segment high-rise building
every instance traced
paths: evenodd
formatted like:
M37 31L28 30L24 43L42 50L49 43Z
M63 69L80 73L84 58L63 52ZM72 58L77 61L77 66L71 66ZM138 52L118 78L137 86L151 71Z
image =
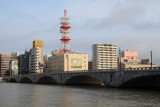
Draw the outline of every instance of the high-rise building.
M18 56L18 53L17 52L13 52L10 54L0 54L0 68L1 76L3 76L10 75L9 70L9 66L10 60L17 60Z
M44 64L43 59L43 41L41 40L37 40L33 41L33 47L34 48L30 49L29 62L29 69L30 73L43 73L43 62Z
M92 47L92 52L93 56L91 57L93 57L92 60L93 58L92 64L92 68L95 69L117 69L117 45L113 44L94 44Z
M19 74L29 74L29 54L31 54L27 51L24 52L26 53L19 55L18 60L18 64L19 70L18 68Z

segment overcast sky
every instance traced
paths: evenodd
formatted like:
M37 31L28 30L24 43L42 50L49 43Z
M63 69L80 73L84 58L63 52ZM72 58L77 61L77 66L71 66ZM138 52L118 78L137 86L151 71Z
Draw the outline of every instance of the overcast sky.
M85 53L89 54L89 61L92 57L92 44L100 43L113 44L117 44L118 48L121 48L121 50L128 50L138 51L140 59L150 58L150 51L153 50L153 63L160 65L160 0L0 0L0 53L20 52L20 54L24 53L25 49L29 49L32 48L32 40L44 40L44 54L50 54L54 50L59 50L61 46L61 42L60 41L61 35L59 31L60 23L60 17L62 17L64 9L68 9L68 16L71 17L71 31L70 35L71 41L71 49L76 52Z

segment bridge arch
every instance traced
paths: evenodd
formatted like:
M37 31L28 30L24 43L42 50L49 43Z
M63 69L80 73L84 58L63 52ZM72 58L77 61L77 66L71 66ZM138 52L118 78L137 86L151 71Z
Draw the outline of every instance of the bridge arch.
M42 84L57 84L57 81L53 78L49 76L43 76L45 77L40 77L37 82L37 83Z
M101 81L94 77L87 75L79 75L77 76L73 76L66 80L65 83L67 85L72 85L70 84L75 85L102 85L103 83Z
M9 82L17 82L17 80L13 78L9 79Z
M31 79L27 77L24 77L20 79L20 83L32 83L32 80Z
M126 81L119 85L119 87L138 87L142 88L145 87L160 87L160 81L159 83L160 79L160 75L150 75L146 76L142 76L136 77Z

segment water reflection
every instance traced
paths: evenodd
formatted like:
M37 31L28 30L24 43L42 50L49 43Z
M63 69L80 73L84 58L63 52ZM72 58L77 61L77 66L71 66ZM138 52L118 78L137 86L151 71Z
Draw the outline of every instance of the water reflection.
M52 85L32 84L31 84L9 83L0 83L0 97L1 95L0 102L1 107L13 107L11 106L18 107L69 107L118 107L139 106L149 106L156 107L160 105L160 90L158 89L126 89L120 88L122 89L112 88L106 88L102 86L98 86L80 85L60 86L62 85Z

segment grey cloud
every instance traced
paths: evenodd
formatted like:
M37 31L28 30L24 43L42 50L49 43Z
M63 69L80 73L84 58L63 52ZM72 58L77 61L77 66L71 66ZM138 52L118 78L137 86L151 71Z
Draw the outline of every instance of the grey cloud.
M111 27L115 28L121 26L131 27L133 29L139 29L137 30L143 29L141 30L145 29L149 30L152 26L152 28L157 28L160 24L160 18L159 20L160 14L160 7L156 4L159 3L160 5L160 1L156 0L122 0L124 1L119 1L113 8L111 11L109 16L102 19L100 20L102 20L98 26L98 28L96 24L96 28L104 29L105 28Z
M154 53L159 53L160 51L157 47L159 45L159 41L160 37L159 36L160 32L159 27L159 18L160 16L159 11L160 11L159 7L160 1L158 0L111 0L113 1L106 0L100 1L98 0L93 2L79 1L72 1L70 2L66 1L68 11L71 18L71 32L70 36L71 40L71 46L72 50L77 52L88 53L91 60L92 52L92 44L98 43L111 43L116 44L124 50L128 49L132 50L136 50L139 52L140 58L145 58L142 56L146 56L146 58L149 58L148 52L152 49ZM50 53L51 51L60 49L61 41L59 40L61 36L59 29L60 24L59 23L59 18L63 15L63 11L45 13L47 10L37 12L37 11L30 12L32 9L28 10L25 10L25 14L31 19L26 18L21 20L21 18L16 20L10 18L5 21L3 17L0 17L0 24L4 23L3 24L3 28L0 26L3 29L0 29L0 47L3 52L12 51L24 52L24 48L32 48L32 41L36 39L40 39L44 40L44 54ZM158 54L154 54L154 59L155 63L159 63L160 64L158 59L160 55ZM14 44L11 46L7 46L7 44L13 41L17 40L21 42ZM6 39L13 37L12 41Z

